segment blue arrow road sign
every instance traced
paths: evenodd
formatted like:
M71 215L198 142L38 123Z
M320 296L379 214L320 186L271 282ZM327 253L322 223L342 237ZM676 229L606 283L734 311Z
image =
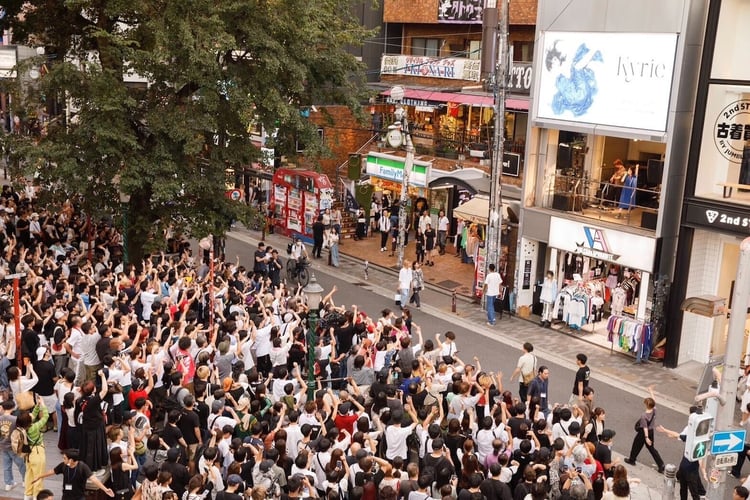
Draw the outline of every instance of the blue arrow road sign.
M712 455L742 452L744 446L746 431L744 430L733 430L729 431L720 431L714 432L711 448L711 453Z

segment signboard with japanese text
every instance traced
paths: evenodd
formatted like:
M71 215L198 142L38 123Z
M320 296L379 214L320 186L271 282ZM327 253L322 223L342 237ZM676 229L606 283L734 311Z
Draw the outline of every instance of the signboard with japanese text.
M678 34L670 33L549 32L542 34L542 50L535 67L537 97L534 99L535 119L609 126L618 128L662 132L666 130Z
M443 23L473 23L482 24L482 13L484 4L484 0L439 0L438 5L438 22Z
M719 199L732 203L750 205L750 88L750 86L724 85L714 84L709 87L705 110L700 154L696 179L695 197Z
M481 61L467 58L449 58L403 55L383 55L381 59L381 74L439 78L456 80L479 81L481 72Z

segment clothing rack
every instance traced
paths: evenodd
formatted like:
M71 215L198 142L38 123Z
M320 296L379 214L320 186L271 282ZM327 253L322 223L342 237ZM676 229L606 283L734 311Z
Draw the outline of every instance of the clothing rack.
M652 347L654 329L653 324L623 316L618 316L614 315L609 318L607 325L608 337L611 347L613 353L615 341L622 351L632 353L636 358L636 362L639 363L647 359Z

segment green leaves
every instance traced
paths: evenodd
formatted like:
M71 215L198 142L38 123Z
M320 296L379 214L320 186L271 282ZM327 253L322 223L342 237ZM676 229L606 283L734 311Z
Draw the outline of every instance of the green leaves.
M356 109L365 91L361 64L345 50L370 36L352 17L348 0L191 0L176 2L153 0L32 0L22 3L15 0L6 5L6 23L30 45L47 47L43 61L50 71L35 83L25 83L14 91L15 112L26 121L39 115L42 94L52 117L43 134L14 136L13 149L18 168L28 175L33 173L59 200L78 192L84 209L94 217L116 215L120 208L118 189L131 195L129 223L143 244L172 223L198 236L225 231L230 218L241 215L237 205L225 199L225 168L241 169L259 158L258 144L253 144L247 129L252 120L262 123L268 131L280 130L277 145L292 149L296 137L320 152L314 127L300 113L300 109L315 104L345 103ZM118 187L111 181L120 178Z

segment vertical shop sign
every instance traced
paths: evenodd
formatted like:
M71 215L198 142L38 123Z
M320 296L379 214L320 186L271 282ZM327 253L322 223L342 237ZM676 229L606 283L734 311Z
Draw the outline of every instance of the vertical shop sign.
M526 290L530 289L531 280L531 276L532 260L525 260L524 264L524 268L522 285L522 289Z

